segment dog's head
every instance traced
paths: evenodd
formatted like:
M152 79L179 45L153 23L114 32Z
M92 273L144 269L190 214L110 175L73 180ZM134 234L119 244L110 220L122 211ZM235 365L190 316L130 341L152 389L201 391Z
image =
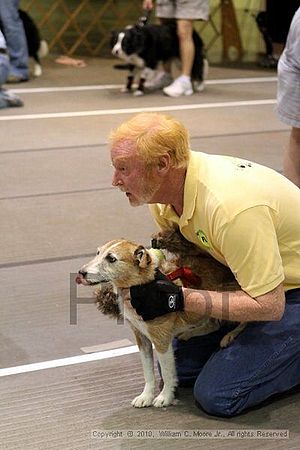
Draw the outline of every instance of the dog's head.
M112 282L116 287L123 288L127 288L135 285L142 284L152 281L155 275L155 270L159 265L162 256L159 251L152 249L148 250L143 246L127 240L115 240L109 242L98 249L95 258L81 268L76 279L77 284L94 285L101 283Z
M137 25L133 26L129 25L123 30L119 32L112 32L111 45L113 55L122 59L128 61L128 58L134 55L137 55L144 50L144 37L143 28Z

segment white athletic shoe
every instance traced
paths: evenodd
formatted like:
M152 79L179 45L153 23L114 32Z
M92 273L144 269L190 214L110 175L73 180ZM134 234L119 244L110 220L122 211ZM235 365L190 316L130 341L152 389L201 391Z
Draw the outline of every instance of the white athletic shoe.
M168 86L172 83L173 79L171 75L170 74L163 71L159 71L155 73L153 77L146 81L144 85L145 88L152 91L157 90L163 89L164 87Z
M172 97L178 97L184 95L192 95L193 93L193 89L191 81L188 77L184 76L179 76L181 77L176 78L174 82L170 85L169 86L164 88L163 91L165 95Z

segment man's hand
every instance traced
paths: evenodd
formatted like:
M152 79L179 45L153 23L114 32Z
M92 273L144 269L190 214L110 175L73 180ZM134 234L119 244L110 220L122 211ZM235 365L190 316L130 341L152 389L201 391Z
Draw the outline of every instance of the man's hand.
M143 9L148 10L152 10L153 8L153 1L151 0L144 0L143 3Z
M184 299L182 289L170 281L163 275L159 272L157 272L155 280L149 283L142 285L134 286L130 288L131 304L136 310L136 311L145 321L153 319L171 312L179 311L183 311L184 307Z

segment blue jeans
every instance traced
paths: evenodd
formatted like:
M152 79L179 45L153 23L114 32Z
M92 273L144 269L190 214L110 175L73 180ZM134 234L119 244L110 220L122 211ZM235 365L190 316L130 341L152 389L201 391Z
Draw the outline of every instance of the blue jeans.
M28 58L28 51L26 38L23 24L18 14L19 0L0 0L0 17L2 24L7 46L7 48L10 58L10 74L26 79L29 77Z
M4 99L2 88L2 86L6 81L9 71L9 59L7 55L3 54L0 53L0 109L4 108L8 105Z
M197 404L208 413L216 416L229 417L234 416L251 407L259 404L272 395L284 392L300 383L300 288L286 292L286 305L284 315L280 321L260 322L248 323L246 328L227 349L220 349L219 343L221 339L230 329L227 325L218 331L205 336L196 337L186 341L174 340L174 347L179 385L184 386L194 385L194 396Z

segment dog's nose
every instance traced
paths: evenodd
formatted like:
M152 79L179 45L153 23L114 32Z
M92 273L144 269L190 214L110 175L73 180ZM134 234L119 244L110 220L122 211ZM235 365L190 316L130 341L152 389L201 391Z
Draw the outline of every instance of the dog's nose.
M82 270L80 270L77 275L75 281L78 284L83 284L85 279L85 277L87 273L86 271Z

